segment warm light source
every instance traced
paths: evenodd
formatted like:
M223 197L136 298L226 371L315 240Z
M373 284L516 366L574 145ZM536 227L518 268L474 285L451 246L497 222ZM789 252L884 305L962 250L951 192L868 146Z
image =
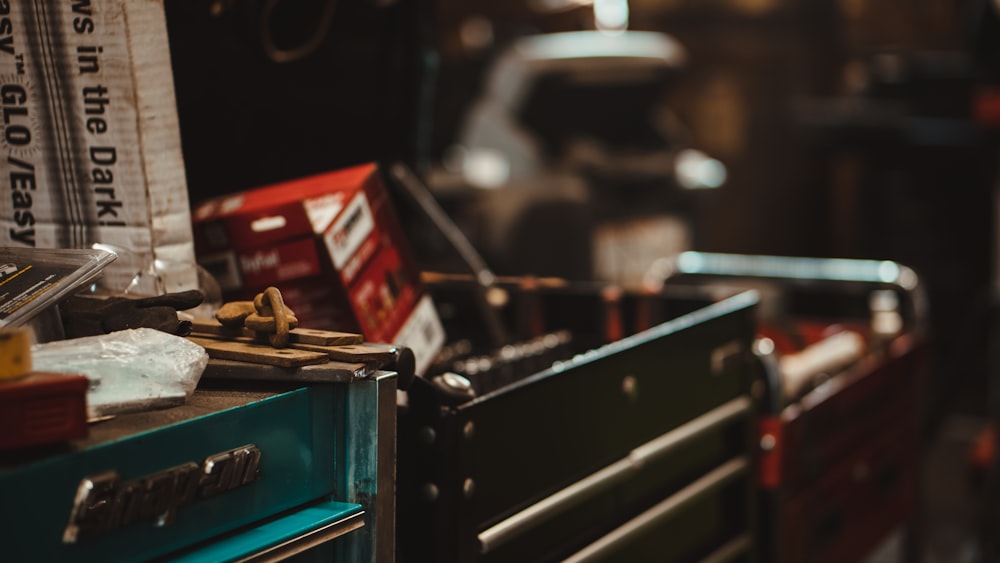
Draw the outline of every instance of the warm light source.
M675 160L675 175L680 185L687 189L711 189L720 187L725 183L727 175L725 166L719 161L708 156L703 152L691 149L687 149L679 152Z
M594 0L593 5L595 24L598 31L611 34L620 34L627 30L629 18L629 8L627 0Z
M537 11L545 13L560 12L587 6L593 6L595 27L598 31L609 34L620 34L628 29L629 11L628 0L533 0L529 3Z

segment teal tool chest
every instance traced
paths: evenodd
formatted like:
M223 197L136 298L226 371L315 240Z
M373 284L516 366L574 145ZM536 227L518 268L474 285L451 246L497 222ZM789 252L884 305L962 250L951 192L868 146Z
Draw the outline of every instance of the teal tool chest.
M391 519L379 522L381 511L392 512L392 448L381 442L394 443L395 375L384 373L372 379L347 384L329 383L311 385L226 383L204 382L185 406L120 416L91 426L89 437L57 450L7 453L0 464L0 488L5 498L0 510L0 525L4 530L4 561L231 561L258 558L277 559L304 551L351 561L389 560L384 551L392 549ZM391 541L379 548L379 529Z

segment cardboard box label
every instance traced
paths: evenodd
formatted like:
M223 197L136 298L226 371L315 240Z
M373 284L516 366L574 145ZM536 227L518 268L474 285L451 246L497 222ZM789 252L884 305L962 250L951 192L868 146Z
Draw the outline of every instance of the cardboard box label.
M408 319L392 340L394 344L410 348L414 353L416 361L416 373L423 376L433 361L435 355L445 343L446 337L444 329L430 296L424 295L419 301Z
M311 239L303 239L291 243L274 247L243 252L239 254L240 269L243 275L243 284L252 287L264 287L279 284L284 281L319 275L321 268L315 242Z
M333 227L324 238L333 263L337 270L341 270L348 261L374 230L375 224L371 209L363 192L358 192L335 222Z
M306 199L303 204L314 233L319 234L325 233L330 225L344 207L344 193L334 193L315 198Z

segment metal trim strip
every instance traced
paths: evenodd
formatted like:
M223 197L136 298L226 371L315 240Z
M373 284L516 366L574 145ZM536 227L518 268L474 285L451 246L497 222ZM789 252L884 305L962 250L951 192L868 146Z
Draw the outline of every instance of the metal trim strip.
M742 534L730 540L701 560L700 563L726 563L733 560L742 555L748 554L753 545L753 540L751 534Z
M281 561L333 540L355 530L365 526L364 517L365 513L363 511L323 526L305 534L268 548L238 560L239 563L267 563Z
M173 563L213 563L219 561L258 563L280 561L346 535L353 536L355 531L366 526L366 512L360 505L329 500L301 508L274 519L258 522L235 533L216 538L162 558Z

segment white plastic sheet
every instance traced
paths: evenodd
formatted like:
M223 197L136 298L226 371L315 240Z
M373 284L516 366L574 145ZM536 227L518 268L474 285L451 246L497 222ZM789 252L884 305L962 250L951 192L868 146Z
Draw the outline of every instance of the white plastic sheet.
M148 328L140 328L101 335L35 345L32 350L32 362L35 370L87 375L91 384L87 395L88 416L96 417L182 405L193 392L208 362L208 356L203 348L183 338Z

